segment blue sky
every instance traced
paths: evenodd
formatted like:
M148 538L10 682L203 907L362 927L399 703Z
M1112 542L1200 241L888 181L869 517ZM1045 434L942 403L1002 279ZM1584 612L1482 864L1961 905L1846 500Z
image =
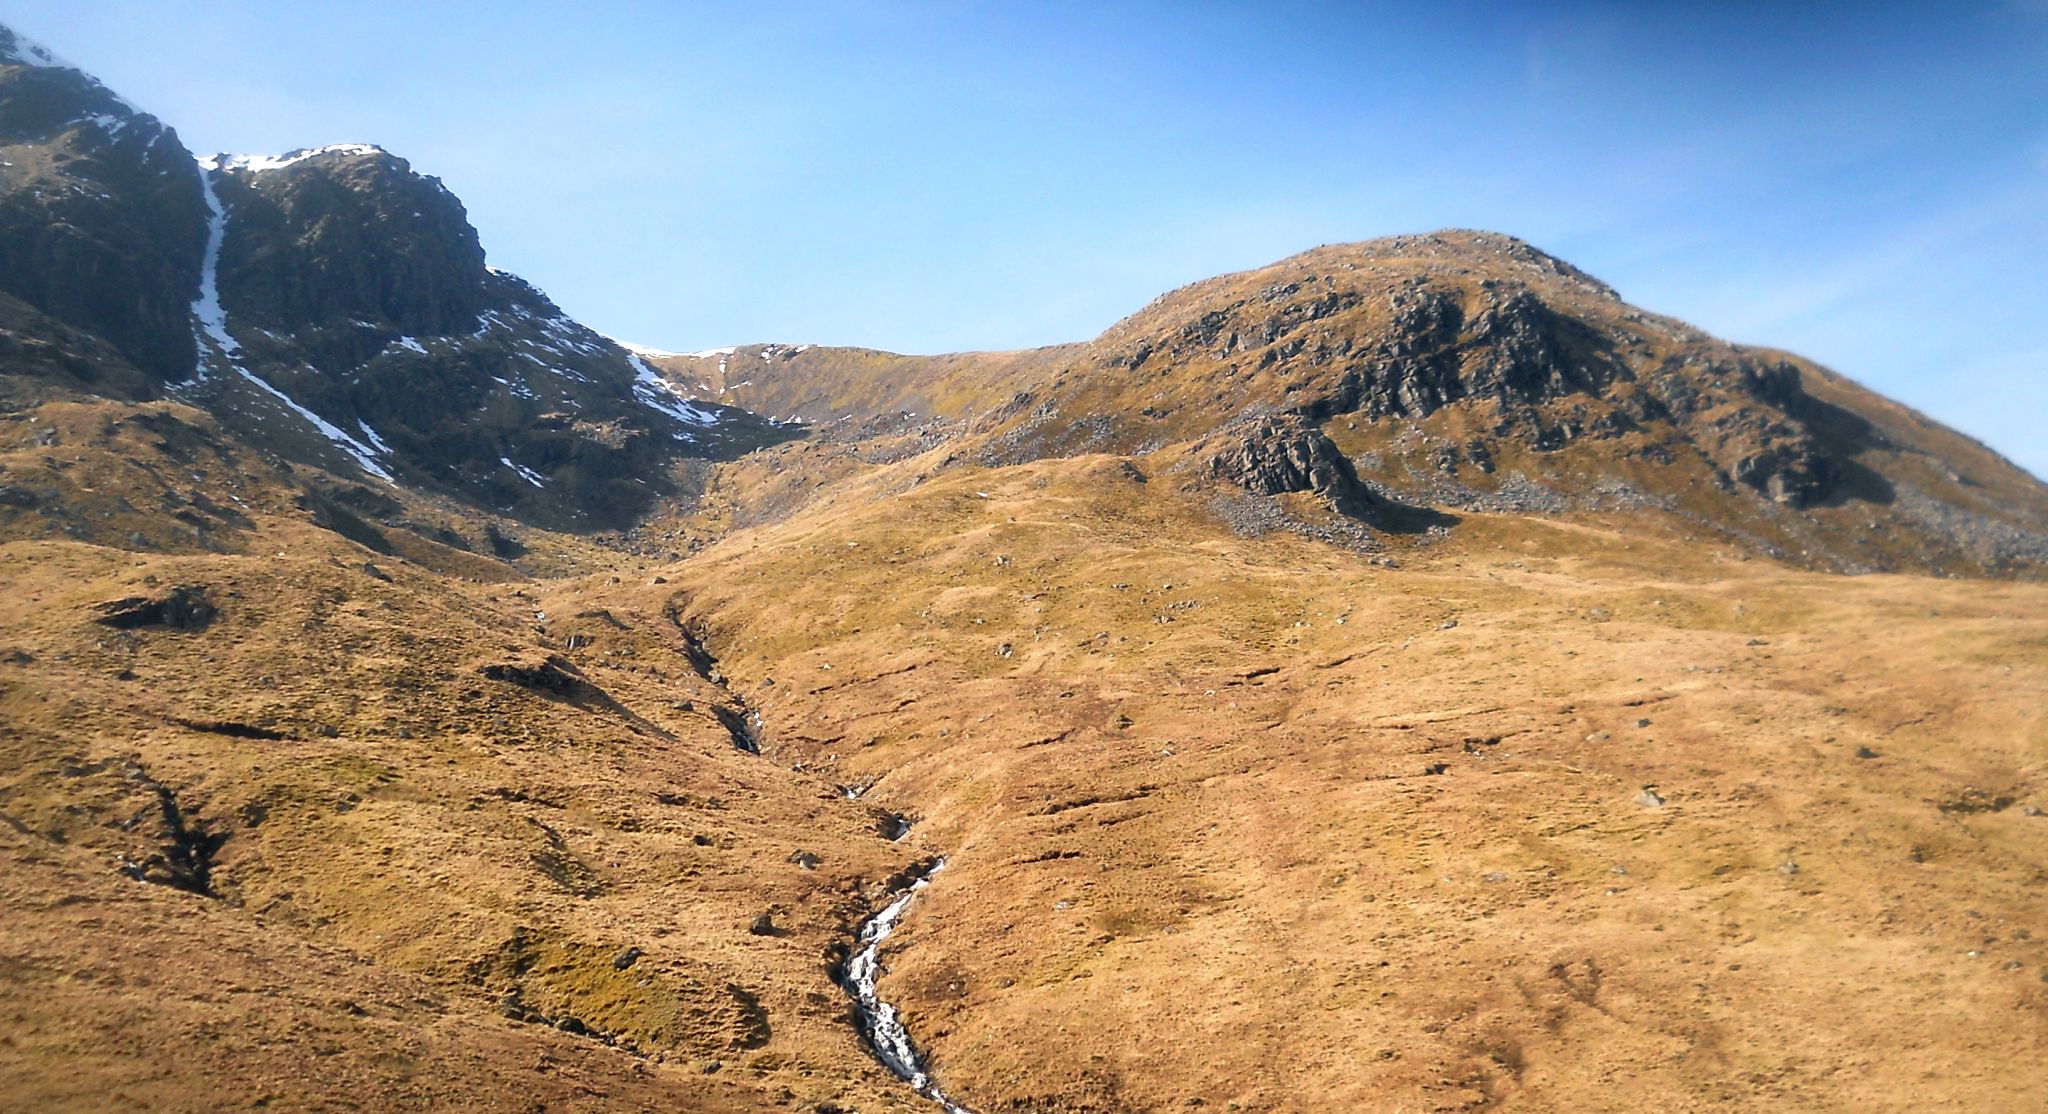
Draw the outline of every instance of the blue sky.
M1013 347L1085 338L1172 286L1324 244L1449 225L1518 234L1610 281L1630 300L1737 340L1798 350L1988 441L2040 476L2048 470L2048 0L1934 3L1482 4L752 3L333 3L0 0L0 16L173 124L196 151L271 152L338 141L378 142L444 179L467 205L495 265L526 275L587 324L626 339L679 350L758 341L860 344L911 352Z

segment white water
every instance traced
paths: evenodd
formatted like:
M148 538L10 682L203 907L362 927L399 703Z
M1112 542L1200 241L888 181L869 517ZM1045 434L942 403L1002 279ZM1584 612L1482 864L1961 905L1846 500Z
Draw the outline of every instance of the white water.
M876 985L881 969L878 950L917 895L946 864L941 857L927 873L860 928L857 940L858 949L845 966L845 983L856 1000L863 1030L876 1057L891 1071L918 1092L939 1104L949 1114L973 1114L946 1095L923 1068L921 1059L894 1006L880 998Z

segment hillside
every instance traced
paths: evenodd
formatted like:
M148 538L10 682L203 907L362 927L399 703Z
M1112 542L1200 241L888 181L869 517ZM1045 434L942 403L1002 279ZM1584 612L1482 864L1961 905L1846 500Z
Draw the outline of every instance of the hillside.
M683 355L626 347L577 323L528 282L493 269L459 199L397 155L368 144L194 160L168 128L36 45L0 28L0 963L0 1094L24 1110L475 1109L912 1112L2033 1108L2048 1038L2048 489L1984 447L1796 355L1735 345L1638 308L1574 266L1503 234L1449 231L1333 246L1170 292L1091 340L1037 350L924 356L778 343Z
M2038 575L2048 557L2048 487L1981 445L1793 354L1734 345L1627 304L1607 285L1519 240L1493 233L1449 231L1316 249L1256 270L1173 290L1089 342L1027 352L920 357L831 348L751 346L659 361L671 381L772 412L846 425L856 439L942 421L962 440L952 456L994 466L1097 451L1133 456L1174 474L1206 475L1264 495L1314 491L1384 530L1462 513L1636 510L1680 521L1720 543L1834 572L1905 571ZM1388 510L1431 509L1437 518Z

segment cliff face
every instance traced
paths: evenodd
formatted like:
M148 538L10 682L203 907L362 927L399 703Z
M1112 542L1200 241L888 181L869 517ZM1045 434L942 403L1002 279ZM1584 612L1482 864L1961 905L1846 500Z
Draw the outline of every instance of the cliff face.
M1453 411L1479 427L1466 450L1484 459L1515 447L1551 452L1582 442L1628 443L1623 452L1667 452L1681 446L1703 457L1720 476L1794 508L1827 497L1833 469L1800 417L1803 399L1798 369L1775 355L1743 350L1625 304L1610 287L1516 239L1489 233L1447 232L1318 249L1256 271L1214 279L1173 292L1098 338L1093 366L1066 384L1061 396L1091 405L1110 392L1144 397L1129 433L1173 436L1193 422L1215 422L1252 407L1297 414L1308 420L1403 426Z
M159 382L177 381L189 373L196 357L189 310L198 285L206 224L196 167L174 131L42 49L0 26L0 289L52 320L106 340L129 362Z
M2048 501L2040 484L1970 440L1795 356L1729 344L1629 305L1584 272L1507 236L1453 231L1330 247L1172 292L1091 341L1031 351L927 356L766 344L688 355L630 351L580 325L531 284L492 269L459 201L400 157L362 145L191 162L170 133L10 36L1 87L6 264L0 295L0 1087L6 1109L217 1108L223 1096L277 1108L749 1111L1013 1111L2037 1109L2048 1046L2048 817ZM2002 576L1839 576L1851 568ZM734 406L811 421L801 435Z
M372 146L344 145L281 157L225 158L217 192L234 217L220 257L221 298L228 314L253 326L293 334L318 368L346 371L374 354L363 338L375 331L405 335L444 335L473 331L479 314L492 302L484 251L460 201L436 179L415 173L407 161Z

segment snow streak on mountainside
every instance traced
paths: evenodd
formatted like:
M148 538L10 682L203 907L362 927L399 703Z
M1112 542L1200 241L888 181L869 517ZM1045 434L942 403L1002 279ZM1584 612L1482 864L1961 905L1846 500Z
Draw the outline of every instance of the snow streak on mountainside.
M206 245L202 264L198 297L193 304L193 313L199 327L202 346L209 340L223 359L233 360L241 351L226 327L226 316L220 300L218 285L219 260L226 233L227 215L213 184L213 172L219 169L221 156L198 160L203 196L209 216ZM203 376L206 361L203 352L195 373Z

